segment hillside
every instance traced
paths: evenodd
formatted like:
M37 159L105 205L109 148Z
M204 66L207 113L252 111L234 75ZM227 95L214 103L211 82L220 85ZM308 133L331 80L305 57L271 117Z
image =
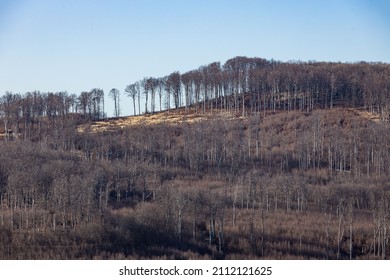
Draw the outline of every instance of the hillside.
M0 100L0 258L11 259L388 259L390 250L388 239L390 222L390 145L388 64L284 63L254 58L236 57L222 65L214 63L183 74L176 72L161 78L146 78L127 87L135 114L144 111L151 113L136 116L105 118L104 92L99 89L83 92L78 96L62 92L53 93L29 92L22 95L7 92ZM145 108L140 108L140 93L145 99ZM119 102L115 99L115 114L119 115Z
M200 122L205 122L212 119L219 119L232 120L238 118L225 112L217 111L208 111L206 114L196 113L192 110L186 112L183 108L178 109L173 109L169 111L157 112L157 113L123 117L111 118L104 120L96 121L86 125L82 125L78 127L78 132L84 132L87 128L91 131L94 132L111 131L119 128L122 129L130 127L146 125L157 125L164 124L169 125L184 124L188 124Z
M111 119L78 125L76 135L69 132L69 139L53 138L55 129L46 141L48 148L39 143L26 145L21 141L11 141L2 144L0 157L1 225L0 240L5 247L7 236L12 236L10 248L2 250L4 258L109 258L272 258L293 259L381 258L387 256L386 232L389 195L385 188L390 183L388 179L390 162L389 124L367 111L347 108L319 109L312 111L276 111L263 114L248 114L244 117L219 110L193 114L184 108L154 114ZM68 151L58 149L63 145L74 148ZM353 232L349 231L349 222L353 220ZM349 242L352 235L352 248Z
M123 129L136 126L151 125L170 125L189 124L201 122L206 122L212 120L224 120L231 121L235 120L248 121L253 115L244 117L239 114L233 114L226 110L209 110L204 113L197 113L192 109L186 110L182 108L159 112L151 114L147 114L135 116L129 116L110 118L103 120L95 121L89 124L80 125L76 130L81 133L87 130L94 132L112 131L118 129ZM319 110L315 111L323 115L327 114L332 115L339 116L343 111L351 117L352 115L356 116L355 121L360 117L362 121L367 120L377 123L381 122L381 118L379 114L372 113L363 109L345 108L346 109L337 108L333 110ZM280 111L278 112L267 112L264 116L260 115L258 119L265 119L271 116L276 115L280 116L287 115L292 112ZM300 113L303 115L306 113Z

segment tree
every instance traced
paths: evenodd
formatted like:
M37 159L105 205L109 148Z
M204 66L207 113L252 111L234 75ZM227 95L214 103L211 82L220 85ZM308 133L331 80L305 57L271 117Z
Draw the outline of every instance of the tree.
M181 103L181 76L179 72L174 72L168 76L167 82L169 86L169 88L173 96L174 100L175 107L176 109L180 107Z
M136 103L135 99L136 99L138 93L137 84L136 83L132 84L131 84L127 86L126 85L125 92L127 92L128 96L132 98L133 102L133 115L136 115Z
M4 126L5 136L5 140L8 140L9 137L18 136L19 127L19 123L21 118L21 103L22 99L20 94L15 94L11 92L7 91L5 95L1 98L0 102L1 112L4 117Z
M148 90L150 90L151 98L151 112L154 113L155 111L155 100L156 90L158 87L158 79L154 78L150 78L147 80L148 86Z
M162 111L162 97L165 85L165 78L159 78L158 81L158 87L159 103L159 110Z
M82 110L83 116L84 114L84 118L89 119L91 118L91 108L92 110L91 101L91 92L89 92L83 91L78 98L78 103Z
M119 102L120 94L119 90L115 88L112 88L109 93L109 97L111 97L113 99L114 103L114 115L115 117L119 117L120 115L120 106Z
M191 102L190 101L192 98L192 71L185 73L181 75L183 86L184 84L185 98L185 106L186 112L188 111L188 107Z
M148 113L148 104L149 90L149 86L148 79L146 76L140 83L140 85L143 89L143 93L145 97L145 113Z
M91 94L92 110L92 115L93 119L100 119L104 117L104 91L101 89L95 88L91 90Z

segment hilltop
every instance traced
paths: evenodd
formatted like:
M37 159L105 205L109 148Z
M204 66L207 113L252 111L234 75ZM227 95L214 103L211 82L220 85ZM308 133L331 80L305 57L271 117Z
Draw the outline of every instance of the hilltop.
M385 259L389 257L388 229L390 212L390 145L388 64L288 63L238 57L221 64L214 63L183 74L176 72L161 78L147 78L125 87L133 102L133 111L141 112L140 94L144 94L146 115L105 118L103 90L95 89L76 96L65 92L51 93L32 92L23 95L8 93L1 99L0 131L3 140L0 146L0 258L32 259L267 259ZM115 115L119 115L118 90L113 89L110 95L116 103Z

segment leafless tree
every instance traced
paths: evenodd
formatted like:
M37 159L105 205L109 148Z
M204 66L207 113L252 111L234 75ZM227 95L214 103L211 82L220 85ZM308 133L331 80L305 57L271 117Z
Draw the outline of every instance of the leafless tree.
M110 97L113 99L114 103L114 115L115 117L119 117L120 115L120 93L118 89L114 88L112 88L109 93L109 97Z
M126 85L125 92L127 92L128 96L132 98L133 102L133 115L136 115L136 102L135 100L137 96L138 92L137 86L136 83L132 84L131 84L127 86Z

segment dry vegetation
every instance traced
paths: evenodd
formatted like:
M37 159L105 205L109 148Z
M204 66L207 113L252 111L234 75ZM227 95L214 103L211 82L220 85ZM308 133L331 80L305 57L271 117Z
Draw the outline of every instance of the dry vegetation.
M387 259L389 255L390 193L390 134L389 117L390 69L388 64L294 63L283 63L256 58L236 57L222 65L213 63L183 74L176 72L161 78L148 77L125 88L131 98L134 112L142 112L140 102L143 93L146 115L107 119L104 110L104 92L98 88L77 96L63 92L52 93L28 92L22 95L7 92L0 100L0 259L304 259ZM115 105L115 116L120 113L119 90L113 88L109 94Z
M2 163L9 155L15 159L12 165L1 165L1 202L0 249L2 258L41 259L129 258L188 259L235 259L258 258L281 259L367 259L386 258L388 253L387 233L389 204L387 159L383 153L382 166L376 166L376 160L369 158L369 171L365 165L364 150L367 144L359 135L367 133L375 135L387 128L387 123L376 120L358 111L336 108L332 110L316 110L310 113L297 112L275 112L238 118L219 112L213 115L189 115L174 110L158 114L110 120L91 124L93 134L85 133L85 125L78 129L78 144L82 148L74 155L45 149L35 145L31 148L20 146L21 142L3 143L2 148ZM356 139L359 156L348 155L343 159L342 151L353 151L351 144ZM342 141L337 144L331 136L336 133Z
M379 123L382 119L380 115L380 114L367 111L363 109L349 109L349 111L351 111L360 116L366 119L374 122Z
M79 132L86 132L84 131L95 132L114 131L121 127L121 129L134 126L153 125L158 125L160 124L165 125L188 124L199 122L204 122L211 119L233 120L238 118L226 112L224 112L219 110L209 111L205 114L201 113L196 113L193 109L185 111L184 109L180 109L176 110L166 111L143 115L112 118L104 120L96 121L90 124L84 124L79 126L77 130Z

